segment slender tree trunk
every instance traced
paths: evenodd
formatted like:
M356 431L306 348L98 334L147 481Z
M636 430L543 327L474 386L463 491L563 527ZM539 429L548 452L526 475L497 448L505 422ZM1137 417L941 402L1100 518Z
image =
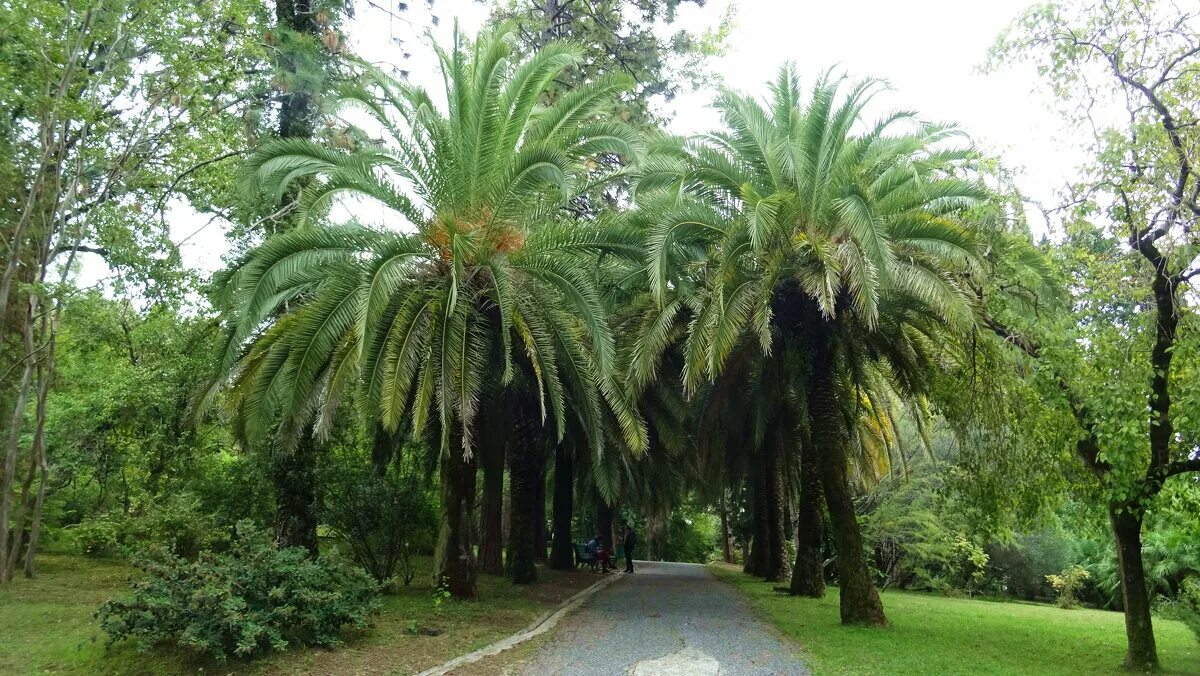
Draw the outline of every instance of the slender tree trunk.
M744 572L755 576L762 577L766 574L770 533L770 527L768 521L769 503L765 469L760 458L754 462L751 470L752 523L752 537L749 553L744 565Z
M479 561L481 572L497 575L503 574L503 496L505 453L503 438L489 429L488 438L484 440L479 450L483 476L483 493L481 503Z
M612 542L613 510L611 506L601 498L597 500L596 510L597 518L597 530L600 536L600 540L606 551L612 553Z
M824 501L821 485L820 472L810 443L802 449L800 461L801 485L797 514L797 558L792 574L790 589L792 595L820 598L825 595L825 587L822 552L824 523Z
M571 536L574 490L573 456L561 443L555 451L554 489L553 496L553 542L549 564L552 569L567 570L574 568L574 549Z
M1118 561L1121 577L1121 586L1128 647L1125 663L1126 668L1140 670L1156 669L1158 665L1155 637L1153 633L1150 598L1143 565L1141 540L1142 514L1126 506L1109 505L1109 515L1116 542Z
M768 442L766 450L766 462L764 479L766 490L766 543L763 576L766 581L779 582L786 580L789 573L789 565L786 554L787 528L785 514L786 491L781 459L782 447L782 436L777 434L774 443Z
M543 451L537 455L536 478L532 520L533 524L534 548L534 561L541 563L546 563L548 546L547 537L546 508L546 470L548 453Z
M477 462L474 455L469 459L464 458L461 434L452 434L449 448L442 453L440 471L440 491L441 505L439 534L435 557L435 578L440 585L444 584L451 595L457 598L473 598L476 592L477 566L471 534L476 488Z
M318 552L317 524L316 461L317 450L311 427L307 427L295 449L290 452L276 450L272 458L272 476L276 491L276 539L282 547L303 547L315 556Z
M863 547L863 541L853 502L848 473L847 444L834 373L835 360L826 336L816 339L808 397L812 443L820 470L826 501L833 523L838 555L841 620L843 624L862 624L884 626L887 622L879 595L871 580Z
M728 564L733 563L733 557L731 537L729 526L728 509L725 492L726 491L722 491L720 510L721 522L722 544L723 561Z
M7 582L10 578L7 560L10 546L14 550L20 546L20 529L16 533L16 541L9 543L12 498L23 416L30 392L35 360L30 356L26 362L11 414L6 442L3 468L0 474L0 583ZM32 335L32 325L27 321L23 327L24 339L24 354L33 355L34 342ZM26 307L22 311L29 312L30 308Z

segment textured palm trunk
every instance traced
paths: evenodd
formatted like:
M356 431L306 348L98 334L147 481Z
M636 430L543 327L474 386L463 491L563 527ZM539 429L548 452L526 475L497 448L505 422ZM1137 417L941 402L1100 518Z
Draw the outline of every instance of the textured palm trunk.
M766 581L779 582L786 580L789 573L789 564L786 553L787 528L785 515L786 491L782 460L782 436L767 444L764 482L766 489L766 542L764 566L762 576Z
M887 621L878 593L871 580L863 547L863 541L853 502L848 473L847 444L834 374L835 360L826 336L816 339L808 393L812 444L820 471L822 485L833 525L837 548L841 619L843 624L887 625Z
M549 564L552 569L567 570L574 568L574 550L571 538L574 493L573 488L573 458L570 452L560 444L555 451L555 460L553 498L553 540Z
M272 458L272 475L276 493L276 540L281 546L306 548L312 555L318 554L316 474L316 444L311 427L305 430L295 449L290 452L276 451Z
M811 444L802 450L800 461L801 485L797 514L797 556L791 579L790 594L816 598L824 597L825 591L822 550L824 525L824 501L819 470Z
M1142 515L1137 509L1119 505L1109 505L1109 515L1116 542L1128 646L1125 662L1127 668L1140 671L1157 669L1158 662L1155 638L1153 633L1150 601L1143 564L1141 539Z
M442 453L440 468L440 494L441 502L439 534L435 557L435 579L439 585L444 585L452 596L459 598L470 598L476 596L477 566L471 534L476 493L477 460L474 455L468 460L463 456L461 435L456 434L451 437L448 449Z
M733 563L733 555L731 537L729 525L728 509L725 495L723 491L720 510L721 522L722 546L723 561L728 564Z
M766 478L766 474L760 462L754 462L751 471L752 539L750 544L749 553L744 563L744 573L761 577L765 575L767 568L767 551L769 547L770 529L768 522L769 503Z
M506 565L508 575L515 584L531 583L537 581L535 519L537 515L536 504L543 461L540 456L544 454L539 436L542 431L537 414L520 405L517 412L514 439L509 460L510 472L509 480L510 492L510 526Z
M536 480L534 488L535 492L533 507L534 560L539 563L546 563L548 547L547 536L546 505L546 477L547 453L543 451L537 455Z
M496 438L489 434L489 438L484 440L480 448L480 459L483 477L483 492L480 505L480 529L479 564L481 572L496 575L503 575L503 496L505 449L501 439Z

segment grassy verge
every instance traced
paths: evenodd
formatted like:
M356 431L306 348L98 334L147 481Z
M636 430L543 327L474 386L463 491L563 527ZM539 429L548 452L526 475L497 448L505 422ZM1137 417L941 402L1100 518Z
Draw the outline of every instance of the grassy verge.
M1124 620L1120 613L1085 609L1064 610L1051 606L949 598L938 595L892 591L884 593L883 603L892 626L886 629L849 628L839 625L837 588L820 600L794 598L773 591L773 586L731 567L714 564L709 569L750 597L751 603L785 635L795 640L804 650L807 662L817 676L829 674L1117 674L1125 652ZM1163 674L1200 674L1200 645L1183 624L1159 620L1154 624Z
M348 636L346 644L337 650L297 649L252 662L230 662L220 666L164 647L142 655L124 644L105 649L105 638L92 615L102 602L125 591L131 569L122 563L62 555L46 555L39 563L40 576L33 580L19 579L0 589L0 674L62 673L75 674L149 674L197 672L260 674L314 674L337 673L374 674L406 674L425 669L514 633L549 608L600 578L588 572L540 571L540 583L517 587L498 577L481 576L477 601L448 601L435 609L431 575L423 570L410 586L383 599L383 608L368 631ZM421 562L427 570L431 561Z

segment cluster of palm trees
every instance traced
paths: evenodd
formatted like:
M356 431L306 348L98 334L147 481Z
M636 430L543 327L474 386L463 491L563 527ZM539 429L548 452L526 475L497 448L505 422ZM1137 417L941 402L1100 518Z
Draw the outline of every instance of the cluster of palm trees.
M498 552L497 541L474 543L477 476L482 464L484 492L499 490L506 456L513 500L508 569L517 582L533 579L548 458L555 457L555 527L570 529L572 474L586 473L603 499L636 492L647 503L687 470L707 483L748 487L756 523L747 569L780 580L791 567L794 594L824 594L821 534L826 509L832 521L843 622L881 624L887 621L870 576L852 500L852 483L879 462L869 451L894 435L893 410L923 403L931 378L977 321L974 284L982 272L977 210L987 201L971 152L955 145L955 131L899 112L869 124L863 111L880 85L826 77L803 93L792 68L782 68L765 104L729 91L717 98L723 130L691 139L638 132L613 112L628 83L612 77L551 97L554 78L579 62L579 49L554 42L526 59L514 55L510 31L502 27L439 52L446 101L363 64L361 81L341 94L369 123L349 127L337 145L284 140L266 145L248 164L248 188L278 197L302 185L297 209L308 224L266 241L216 281L227 327L222 362L242 439L283 451L320 441L340 414L356 415L381 438L414 434L439 452L441 511L436 574L456 596L474 593L477 549ZM377 227L320 224L330 201L344 193L369 198L396 218ZM795 565L784 558L790 502L800 529ZM619 197L601 210L577 206L604 185ZM556 549L551 559L567 565L571 552ZM485 510L498 510L498 501L485 495Z

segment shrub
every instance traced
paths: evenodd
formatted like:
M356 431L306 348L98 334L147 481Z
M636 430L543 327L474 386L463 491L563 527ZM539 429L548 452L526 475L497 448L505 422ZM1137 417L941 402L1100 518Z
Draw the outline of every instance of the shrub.
M1178 594L1173 598L1159 597L1155 610L1162 617L1182 622L1195 634L1197 641L1200 641L1200 580L1193 578L1182 583Z
M118 516L103 514L80 523L72 528L75 543L82 555L89 557L102 558L116 555L121 552L122 528L122 521Z
M972 542L962 535L958 535L955 539L952 548L951 576L956 588L966 591L968 596L972 596L984 580L986 575L989 556L980 546Z
M155 547L162 548L177 556L194 559L202 549L221 549L230 536L221 530L215 518L201 509L199 498L183 492L146 507L144 513L127 515L116 513L102 514L84 521L73 528L76 545L83 555L91 557L104 557L129 554L133 550Z
M144 514L128 518L124 523L121 534L122 540L129 547L160 547L179 557L195 559L202 550L224 549L230 536L222 531L212 515L204 512L201 508L199 498L187 493L173 496L162 502L151 506Z
M355 561L362 565L380 584L388 584L397 579L407 586L414 577L413 555L428 548L432 543L432 534L436 526L434 507L418 477L393 475L380 476L367 469L349 470L343 468L340 473L327 477L322 521L336 534L345 540Z
M1090 576L1086 569L1078 565L1073 565L1058 574L1047 575L1046 579L1058 594L1058 604L1061 608L1068 609L1075 607L1078 603L1076 595L1082 585Z
M109 634L108 645L128 638L136 641L140 651L166 641L224 662L228 656L251 657L297 644L332 646L339 644L343 627L362 628L378 604L378 586L360 568L326 556L311 558L303 548L278 548L266 534L245 520L237 525L237 537L227 553L202 552L198 559L191 562L158 547L136 559L135 564L146 576L133 582L132 598L107 601L97 613L103 630Z

